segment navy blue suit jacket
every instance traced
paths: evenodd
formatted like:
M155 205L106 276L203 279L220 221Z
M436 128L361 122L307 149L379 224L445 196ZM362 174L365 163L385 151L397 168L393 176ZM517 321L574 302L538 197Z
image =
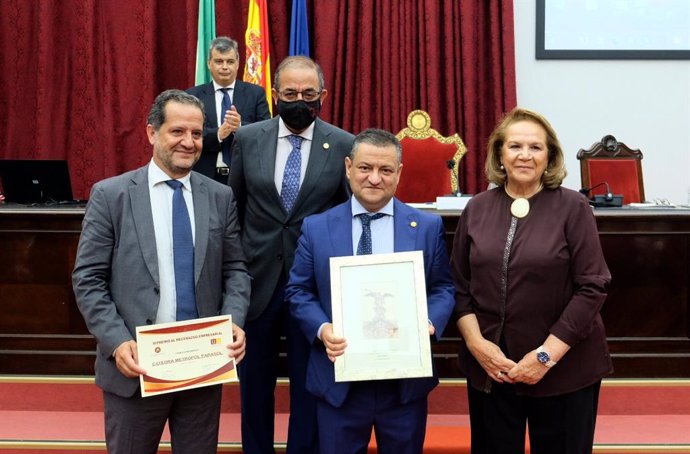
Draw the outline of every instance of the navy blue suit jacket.
M316 337L321 324L332 322L329 258L353 255L351 202L349 200L323 213L308 217L304 221L286 291L286 299L289 303L291 311L311 345L306 384L309 391L335 407L341 406L348 395L349 382L335 382L334 364L328 358L323 343ZM429 318L436 330L436 338L440 337L454 308L454 289L451 276L444 229L441 218L410 207L394 199L394 251L399 252L421 250L423 253ZM436 376L427 378L399 379L400 402L407 403L426 396L439 382Z
M203 102L205 116L202 153L200 159L194 167L194 170L211 178L215 176L217 157L221 147L217 137L218 127L214 86L211 82L186 89L189 94L194 95ZM241 116L241 124L244 125L269 119L270 115L264 89L257 85L237 80L232 95L233 104ZM226 140L231 150L234 133L224 140Z

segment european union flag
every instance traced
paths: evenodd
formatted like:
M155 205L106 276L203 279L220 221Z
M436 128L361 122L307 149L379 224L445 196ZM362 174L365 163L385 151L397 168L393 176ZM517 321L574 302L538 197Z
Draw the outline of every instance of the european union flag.
M292 0L291 27L289 49L289 55L299 55L310 56L309 45L309 38L307 14L306 0Z

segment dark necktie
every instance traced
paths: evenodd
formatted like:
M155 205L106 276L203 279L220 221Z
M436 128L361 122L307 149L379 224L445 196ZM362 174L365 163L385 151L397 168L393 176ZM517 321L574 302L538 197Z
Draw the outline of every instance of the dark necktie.
M382 213L377 213L372 215L366 214L362 214L356 215L360 218L362 226L362 232L359 241L357 249L357 255L365 255L372 254L372 243L371 230L370 225L371 221L382 218L386 214Z
M169 180L165 182L174 190L172 208L173 255L176 292L176 320L180 321L198 318L198 314L195 299L194 274L194 249L191 224L182 189L183 185L179 180Z
M287 138L292 146L292 150L288 156L284 172L281 190L281 200L286 211L290 212L297 198L300 186L301 164L301 145L303 137L295 135L289 135Z
M233 88L222 88L223 98L221 104L221 116L220 120L221 124L224 122L226 113L231 108L232 102L228 92ZM230 165L231 151L230 146L230 142L228 138L224 139L221 145L223 160L228 166Z

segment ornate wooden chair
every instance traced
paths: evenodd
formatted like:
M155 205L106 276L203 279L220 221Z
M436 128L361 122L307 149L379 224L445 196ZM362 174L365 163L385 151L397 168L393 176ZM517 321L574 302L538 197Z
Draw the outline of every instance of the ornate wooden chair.
M623 204L643 202L645 198L641 162L643 156L640 150L633 150L623 143L618 141L613 135L605 135L600 142L595 143L588 149L580 149L577 154L580 164L582 188L589 190L590 196L605 194L610 190L611 193L623 195Z
M395 196L403 202L423 203L435 201L436 197L458 192L459 188L458 171L460 162L466 151L465 145L457 133L450 137L444 137L431 127L431 119L428 113L422 110L414 110L407 117L407 128L402 129L396 136L402 144L404 170Z

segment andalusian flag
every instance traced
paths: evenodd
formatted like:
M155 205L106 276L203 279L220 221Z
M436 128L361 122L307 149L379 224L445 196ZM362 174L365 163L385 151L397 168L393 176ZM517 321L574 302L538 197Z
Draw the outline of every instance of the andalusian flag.
M249 0L249 9L246 33L245 32L246 62L244 76L244 81L259 85L264 88L269 107L272 113L271 79L270 72L270 58L268 29L268 19L267 4L266 0Z
M291 25L289 48L289 55L299 55L308 56L310 55L309 46L309 38L306 0L293 0L292 4Z
M198 29L197 49L196 58L195 86L210 82L211 76L207 66L208 52L211 42L216 37L215 18L215 0L199 0Z

